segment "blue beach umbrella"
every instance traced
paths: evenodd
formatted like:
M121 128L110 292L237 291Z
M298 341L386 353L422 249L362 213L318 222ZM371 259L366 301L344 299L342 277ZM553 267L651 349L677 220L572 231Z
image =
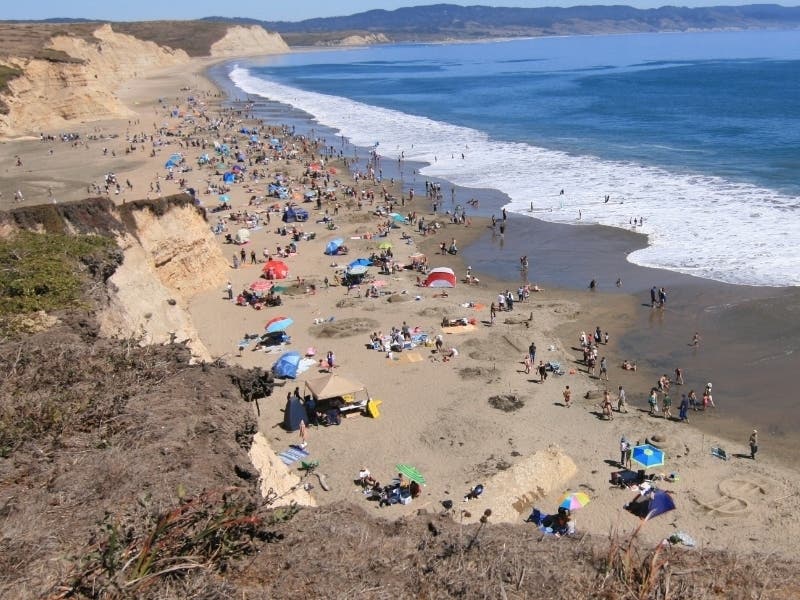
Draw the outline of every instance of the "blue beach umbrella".
M290 317L281 316L270 319L266 324L265 329L266 333L271 333L285 330L285 329L290 326L295 322Z
M664 466L665 456L664 451L649 444L642 444L644 445L635 446L632 451L631 460L646 469L651 467Z
M226 194L224 194L219 196L219 202L222 203L229 203L230 201L230 197Z
M358 258L348 264L348 268L352 268L356 266L363 266L367 267L372 265L371 260L366 258Z

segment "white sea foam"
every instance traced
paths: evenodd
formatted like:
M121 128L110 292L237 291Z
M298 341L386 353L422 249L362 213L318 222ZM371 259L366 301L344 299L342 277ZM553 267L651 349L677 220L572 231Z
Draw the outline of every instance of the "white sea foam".
M420 171L422 175L442 178L461 186L499 189L511 198L507 211L561 223L595 223L647 233L649 245L629 255L628 260L639 265L662 268L731 283L767 286L800 285L800 199L756 186L698 174L680 174L638 164L604 160L591 156L577 156L524 144L493 140L479 131L363 104L344 98L300 90L254 76L247 69L234 66L229 77L241 90L293 106L314 116L318 122L335 129L356 145L372 147L378 140L380 154L395 161L403 151L406 159L431 163ZM644 226L633 228L629 221L644 216Z

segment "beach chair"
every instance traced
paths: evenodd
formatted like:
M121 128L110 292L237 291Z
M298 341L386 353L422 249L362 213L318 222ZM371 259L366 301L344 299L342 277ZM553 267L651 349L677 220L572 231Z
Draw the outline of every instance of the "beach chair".
M728 457L727 452L723 449L719 447L712 447L711 450L711 454L723 460L727 461Z

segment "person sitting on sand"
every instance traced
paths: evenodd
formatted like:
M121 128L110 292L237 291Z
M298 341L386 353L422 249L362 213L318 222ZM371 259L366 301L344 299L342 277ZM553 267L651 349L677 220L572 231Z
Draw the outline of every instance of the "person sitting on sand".
M625 359L621 365L624 370L629 370L636 371L637 369L636 363Z
M457 357L459 353L458 353L457 349L453 347L449 351L445 351L443 354L443 361L446 362L453 359Z

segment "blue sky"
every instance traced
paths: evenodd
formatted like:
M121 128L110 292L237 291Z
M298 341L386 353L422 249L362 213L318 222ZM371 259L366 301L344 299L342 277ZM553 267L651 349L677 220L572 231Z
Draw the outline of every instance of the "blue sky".
M564 1L560 0L509 0L505 1L477 0L471 2L440 0L435 1L417 0L292 0L237 0L233 2L221 2L217 0L132 0L123 1L107 0L31 0L24 2L5 0L0 11L0 19L41 19L55 17L88 18L103 20L119 20L193 19L208 16L226 16L247 17L271 21L297 21L309 18L347 15L377 8L391 10L406 6L416 6L443 3L466 5L513 6L522 7L565 6L603 4L625 4L639 8L650 8L665 5L696 6L733 5L763 3L770 0L715 0L661 1L639 0L627 2L623 0L609 0L602 2L587 0ZM781 3L787 5L797 5L797 2Z

